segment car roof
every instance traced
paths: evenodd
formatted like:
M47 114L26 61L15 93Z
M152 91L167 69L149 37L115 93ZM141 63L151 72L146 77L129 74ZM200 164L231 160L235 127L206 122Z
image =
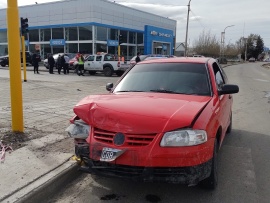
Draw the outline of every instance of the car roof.
M140 64L159 63L200 63L204 64L208 62L210 60L214 60L213 58L201 57L174 57L172 58L161 58L149 60L145 60L140 62Z

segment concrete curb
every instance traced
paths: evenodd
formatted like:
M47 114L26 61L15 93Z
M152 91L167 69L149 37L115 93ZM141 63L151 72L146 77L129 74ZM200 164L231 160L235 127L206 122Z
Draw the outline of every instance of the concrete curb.
M59 168L60 172L43 184L31 191L27 194L15 202L18 203L38 203L47 202L49 196L50 197L51 197L58 192L66 185L74 180L79 177L82 173L78 171L78 166L77 162L73 162L69 167L63 169Z
M10 203L8 202L25 203L38 203L47 202L49 196L50 197L51 197L58 192L67 184L71 182L80 176L82 173L78 171L78 166L77 162L69 160L58 167L51 171L47 174L41 177L34 182L17 192L11 196L3 200L3 202Z

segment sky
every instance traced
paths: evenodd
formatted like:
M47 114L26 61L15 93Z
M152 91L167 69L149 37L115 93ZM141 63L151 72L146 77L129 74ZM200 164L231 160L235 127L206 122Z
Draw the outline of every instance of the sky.
M115 0L115 2L123 5L173 19L177 21L176 40L178 42L185 42L188 8L188 3L190 2L189 22L188 31L188 36L187 41L190 47L192 46L202 32L209 32L219 40L221 37L221 32L225 32L225 44L234 43L242 37L247 37L251 34L255 34L260 35L263 40L266 47L270 48L270 0L193 0L172 0L168 1L160 0ZM17 0L19 6L39 3L52 2L57 0ZM0 8L6 8L8 0L0 0Z

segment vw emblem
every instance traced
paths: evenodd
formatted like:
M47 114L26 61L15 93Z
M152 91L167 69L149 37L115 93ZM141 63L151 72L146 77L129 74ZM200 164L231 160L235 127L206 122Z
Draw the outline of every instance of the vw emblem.
M119 132L120 133L115 134L114 139L113 137L114 144L119 146L123 144L125 140L125 138L124 134Z

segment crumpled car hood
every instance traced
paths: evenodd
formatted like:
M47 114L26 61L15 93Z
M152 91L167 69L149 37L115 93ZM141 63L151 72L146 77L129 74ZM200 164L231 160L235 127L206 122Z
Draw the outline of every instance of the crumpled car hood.
M101 129L115 132L130 133L158 133L177 129L178 128L189 127L196 116L212 97L206 96L187 95L156 93L124 93L122 94L112 94L88 96L81 100L74 108L74 113L88 124Z

